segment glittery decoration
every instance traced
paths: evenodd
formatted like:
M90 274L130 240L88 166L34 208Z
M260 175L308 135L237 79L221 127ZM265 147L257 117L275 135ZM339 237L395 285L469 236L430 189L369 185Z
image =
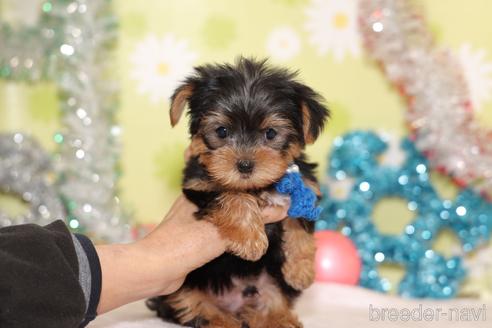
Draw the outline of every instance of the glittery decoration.
M492 197L492 133L482 128L474 118L470 97L459 62L450 52L436 47L433 37L424 19L422 11L412 0L359 0L359 19L361 32L368 54L379 63L385 75L395 86L407 101L409 109L406 118L415 135L416 145L428 158L432 167L446 172L460 185L464 185Z
M116 36L116 20L111 11L111 0L53 0L44 2L39 9L41 13L38 24L34 26L15 28L0 22L0 78L16 81L33 82L44 80L53 81L57 85L62 116L62 130L56 133L53 139L60 147L54 165L57 181L57 191L64 203L67 213L67 222L69 226L76 229L83 228L93 237L110 241L127 240L130 235L127 220L121 211L116 189L119 175L118 166L120 128L114 124L114 114L117 108L117 84L112 77L114 59L111 52ZM22 175L22 167L11 166L10 170L17 170ZM15 185L15 181L10 181L6 186ZM11 148L0 149L3 154ZM30 179L37 179L35 174ZM56 215L49 218L56 219Z
M46 224L50 222L54 219L63 219L66 217L63 206L58 196L52 180L48 175L51 170L49 157L34 140L20 133L8 135L0 135L0 192L6 193L18 196L25 202L29 204L29 211L25 214L19 215L12 218L0 210L0 226L8 226L14 224L33 222L40 224Z
M407 157L400 166L381 165L379 158L387 149L387 143L375 133L356 131L341 137L336 138L329 162L329 173L331 181L351 180L352 186L346 199L338 200L330 195L330 185L325 186L321 218L316 224L317 229L339 229L353 240L357 247L363 263L360 285L381 291L387 291L391 288L390 283L379 275L377 268L381 263L394 263L402 265L407 271L397 290L402 296L417 297L446 298L455 296L465 275L462 258L457 256L448 259L433 250L433 241L443 229L451 229L461 241L464 252L468 252L489 239L492 228L492 205L470 189L463 189L454 201L441 199L433 187L429 178L430 167L428 161L409 139L403 139L401 147ZM372 214L375 204L385 197L397 197L406 200L410 211L415 212L415 219L405 227L401 234L397 235L384 234L379 232L373 221Z

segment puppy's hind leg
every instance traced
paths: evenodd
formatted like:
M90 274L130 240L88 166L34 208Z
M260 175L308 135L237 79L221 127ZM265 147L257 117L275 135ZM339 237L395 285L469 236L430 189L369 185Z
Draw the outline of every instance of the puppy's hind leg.
M189 327L200 328L204 327L209 328L215 327L226 328L240 328L242 327L241 323L233 314L225 312L218 307L210 296L202 291L183 288L165 298L167 302L174 312L176 321L181 324Z

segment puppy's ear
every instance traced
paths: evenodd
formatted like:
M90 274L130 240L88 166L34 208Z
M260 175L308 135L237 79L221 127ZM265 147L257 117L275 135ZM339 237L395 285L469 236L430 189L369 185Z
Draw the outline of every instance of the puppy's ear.
M170 119L172 127L176 125L181 117L185 107L189 99L193 92L193 86L189 83L188 83L181 86L177 89L175 91L171 98Z
M306 144L312 144L316 140L323 129L325 123L330 114L329 109L323 105L323 99L320 95L310 88L301 84L297 84L296 91L299 97L302 117L304 140Z

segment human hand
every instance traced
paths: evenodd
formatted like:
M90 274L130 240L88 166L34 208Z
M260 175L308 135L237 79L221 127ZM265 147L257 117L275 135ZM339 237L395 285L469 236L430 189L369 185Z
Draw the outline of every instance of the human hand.
M290 203L288 203L284 205L268 206L266 207L262 210L264 222L267 224L270 223L274 223L282 220L286 218L288 215L287 213L290 205Z

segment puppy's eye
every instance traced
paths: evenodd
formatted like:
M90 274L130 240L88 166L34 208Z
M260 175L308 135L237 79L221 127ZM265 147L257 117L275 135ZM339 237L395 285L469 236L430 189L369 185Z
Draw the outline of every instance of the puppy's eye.
M274 128L269 128L265 133L266 138L269 140L271 140L275 138L277 134L276 130L272 129Z
M222 139L226 138L228 135L228 130L224 127L220 126L222 127L217 128L216 131L217 136Z

